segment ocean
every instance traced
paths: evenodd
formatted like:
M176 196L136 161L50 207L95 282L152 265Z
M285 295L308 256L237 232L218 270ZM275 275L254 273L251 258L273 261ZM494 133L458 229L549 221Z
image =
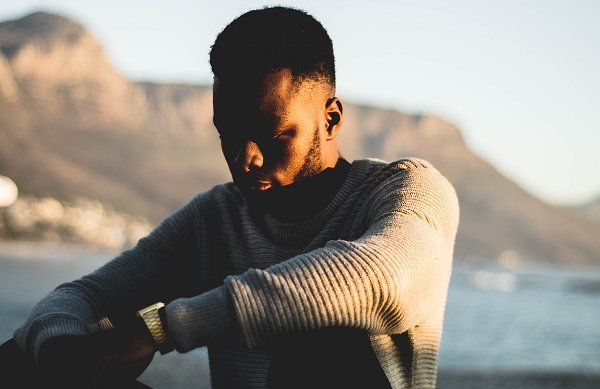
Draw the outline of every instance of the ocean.
M528 268L477 267L464 265L455 265L450 285L443 338L439 362L440 371L439 388L472 387L476 388L511 387L593 388L600 383L600 269ZM0 244L0 342L9 339L13 331L24 319L35 302L60 283L76 278L96 268L111 258L113 254L83 247L16 244ZM171 353L164 356L156 356L147 371L140 377L141 381L153 387L186 388L192 384L197 388L209 388L207 355L205 349L199 349L186 354Z
M496 267L476 268L465 266L455 266L450 284L440 360L440 367L445 369L547 371L593 372L600 373L600 269L579 270L559 268L530 268L510 270Z

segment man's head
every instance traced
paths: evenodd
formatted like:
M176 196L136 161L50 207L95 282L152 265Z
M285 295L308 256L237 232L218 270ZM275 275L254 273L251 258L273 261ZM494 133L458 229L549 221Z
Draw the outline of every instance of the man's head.
M302 11L290 8L274 7L247 12L230 23L218 36L211 50L210 59L215 79L213 92L214 122L220 135L223 152L235 182L242 190L250 192L288 185L335 165L338 155L336 136L342 124L342 104L335 96L335 73L332 43L324 27L311 16Z
M278 69L287 68L291 70L294 77L298 79L312 78L322 80L335 88L335 68L332 41L321 23L305 12L294 8L272 7L249 11L232 21L218 36L210 51L210 63L215 77L222 79L257 77Z

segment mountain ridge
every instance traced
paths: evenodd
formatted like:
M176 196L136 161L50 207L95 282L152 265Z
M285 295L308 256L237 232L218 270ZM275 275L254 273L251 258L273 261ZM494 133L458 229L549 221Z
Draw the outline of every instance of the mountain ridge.
M48 26L56 26L60 33L46 32L43 45L36 34L23 32L9 41L18 43L5 48L2 38L6 31L18 35L14 23L26 27L31 14L18 20L0 23L0 174L11 176L25 193L36 195L55 195L58 199L79 196L98 199L128 213L143 215L156 222L201 192L230 178L221 154L218 138L212 124L212 95L210 86L129 81L117 72L106 59L100 43L82 26L66 18L48 13L35 13L35 19ZM498 261L509 253L516 262L579 265L600 265L600 226L572 210L553 207L532 196L478 155L470 150L458 127L438 116L406 113L398 110L346 103L344 127L340 135L340 147L344 156L350 160L369 157L391 160L412 156L429 160L455 185L461 205L461 220L456 248L457 260L474 262ZM68 27L71 23L82 28Z

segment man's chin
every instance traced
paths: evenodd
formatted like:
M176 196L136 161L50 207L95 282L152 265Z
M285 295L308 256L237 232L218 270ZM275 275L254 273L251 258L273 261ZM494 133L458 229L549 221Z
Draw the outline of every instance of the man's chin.
M267 187L269 188L263 188L259 189L253 188L240 188L240 189L244 196L249 207L252 211L265 212L269 209L269 205L273 200L273 196L274 192L276 192L272 186Z

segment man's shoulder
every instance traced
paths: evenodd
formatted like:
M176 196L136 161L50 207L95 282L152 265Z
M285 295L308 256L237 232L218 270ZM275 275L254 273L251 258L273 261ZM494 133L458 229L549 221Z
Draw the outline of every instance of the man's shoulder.
M405 157L391 162L375 158L368 158L354 161L353 164L359 170L364 170L368 178L383 180L399 174L421 173L425 170L430 171L428 172L439 174L438 170L434 167L432 163L424 159L415 157Z
M240 193L238 189L235 184L231 181L222 183L215 185L207 191L205 193L208 195L215 195L236 196Z
M370 160L363 162L372 165L375 170L365 179L371 181L370 194L366 202L368 208L375 214L386 214L400 211L420 215L429 222L435 223L458 222L458 199L452 183L430 162L424 159L411 157L389 162L378 160Z
M404 168L414 168L433 167L432 163L424 159L417 157L404 157L399 159L393 160L385 160L377 158L367 158L354 160L352 163L354 164L365 165L375 167L397 166L401 166Z
M233 182L227 182L223 183L217 184L211 188L207 190L196 195L193 201L201 203L207 203L238 202L242 200L242 194Z
M242 195L232 182L218 184L207 190L198 193L185 205L181 209L194 213L201 212L203 213L211 210L216 211L221 211L232 206L241 206L243 202Z
M419 192L428 191L454 193L454 187L446 177L429 161L421 158L413 157L406 157L391 162L378 159L367 159L355 161L358 165L363 165L367 167L364 178L365 182L370 182L370 190L375 194L387 196L390 192L403 191Z

